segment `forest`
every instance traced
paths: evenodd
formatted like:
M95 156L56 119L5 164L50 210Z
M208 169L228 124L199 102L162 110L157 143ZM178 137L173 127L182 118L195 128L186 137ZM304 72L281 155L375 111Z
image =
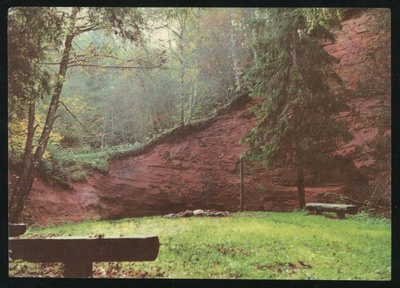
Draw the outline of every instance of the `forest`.
M250 148L241 156L245 159L263 162L267 168L295 164L299 207L305 206L305 175L309 169L318 170L327 163L339 146L349 142L354 138L343 121L337 121L338 115L350 111L347 85L332 68L340 62L324 50L324 46L335 41L334 29L340 29L341 22L360 12L370 13L380 20L372 23L370 29L379 38L382 33L390 31L390 14L385 9L309 8L121 8L18 7L9 10L8 29L9 64L8 117L8 149L9 171L16 180L9 197L9 222L17 222L21 219L25 203L36 177L40 177L55 185L70 187L70 183L83 182L95 171L108 172L110 160L117 155L127 155L179 127L191 127L195 124L213 117L244 94L263 101L251 109L258 120L240 142ZM376 40L374 50L360 56L374 64L371 71L378 81L364 81L353 95L367 91L363 97L390 100L390 43ZM390 106L384 112L373 119L379 127L378 137L354 157L360 157L372 152L382 165L388 165L390 157ZM390 178L377 184L383 198L387 199Z

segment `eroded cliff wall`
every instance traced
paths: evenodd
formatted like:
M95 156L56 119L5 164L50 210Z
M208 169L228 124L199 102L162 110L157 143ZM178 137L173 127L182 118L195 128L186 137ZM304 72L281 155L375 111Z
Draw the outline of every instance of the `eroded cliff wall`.
M88 178L87 183L72 183L73 190L50 186L41 179L36 180L27 203L27 210L35 222L40 224L91 219L113 219L151 215L158 215L198 208L237 211L239 207L240 178L239 173L239 156L247 148L239 144L240 139L254 126L256 120L246 109L259 101L247 99L243 104L218 117L202 130L185 134L160 144L137 156L119 159L112 162L108 174L96 173ZM374 97L377 88L371 87L372 91L363 90L376 76L373 71L374 59L368 54L380 38L391 36L372 33L368 24L373 16L363 13L343 22L343 29L336 32L338 37L336 44L328 44L324 47L329 53L342 60L336 69L346 83L349 95L349 103L353 110L339 116L347 121L355 139L341 148L337 163L333 163L330 171L322 180L310 171L306 178L306 201L310 202L335 200L324 197L325 192L331 192L347 195L357 199L365 199L368 193L368 187L389 173L390 169L385 161L377 162L374 155L373 143L378 136L390 141L390 129L382 128L376 118L390 107L390 91L382 91L385 95L378 98ZM291 167L266 171L263 167L245 162L245 193L244 202L246 210L267 211L290 211L297 208L296 175Z

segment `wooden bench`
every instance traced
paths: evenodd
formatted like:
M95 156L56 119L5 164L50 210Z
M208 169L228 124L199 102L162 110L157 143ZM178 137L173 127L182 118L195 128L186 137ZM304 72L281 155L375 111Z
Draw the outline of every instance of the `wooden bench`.
M355 205L336 204L318 203L307 203L305 207L308 211L316 212L315 213L316 215L320 215L324 212L333 212L337 214L337 218L339 219L343 219L345 218L345 214L349 214L353 215L358 213L359 207Z
M34 263L49 262L63 262L65 265L65 278L90 278L92 275L92 262L98 262L121 261L152 261L157 258L159 250L159 240L157 236L142 237L98 238L72 237L34 238L16 238L15 230L22 228L10 228L9 224L9 247L11 259L19 259Z

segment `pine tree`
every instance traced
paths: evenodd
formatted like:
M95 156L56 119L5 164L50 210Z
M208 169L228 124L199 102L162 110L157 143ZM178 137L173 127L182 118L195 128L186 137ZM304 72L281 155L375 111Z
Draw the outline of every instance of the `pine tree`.
M256 49L259 57L246 77L253 85L251 96L255 98L264 98L263 102L253 109L259 120L256 126L242 140L250 146L245 155L254 160L262 160L270 167L293 163L297 171L297 182L299 205L301 210L305 205L305 195L304 172L307 168L319 167L322 160L335 151L338 143L350 140L351 136L343 124L334 120L334 116L347 108L342 96L337 88L343 83L336 73L331 68L336 59L328 54L320 44L321 38L334 39L324 23L328 23L332 13L328 13L328 17L321 17L322 12L326 13L324 9L311 11L306 9L278 8L259 11L260 17L256 25L257 37Z

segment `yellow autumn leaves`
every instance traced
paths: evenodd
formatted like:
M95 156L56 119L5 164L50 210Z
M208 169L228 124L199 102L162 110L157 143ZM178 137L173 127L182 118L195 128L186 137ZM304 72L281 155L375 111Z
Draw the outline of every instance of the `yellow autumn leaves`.
M23 155L27 137L28 129L28 118L18 119L20 120L15 119L8 124L8 151L9 161L14 164L21 160ZM43 130L45 115L37 111L35 117L35 122L34 127L36 127L33 145L35 147ZM60 135L58 131L54 129L50 134L50 138L49 145L58 145L62 139L64 137ZM43 157L47 159L50 155L48 151L46 151Z

